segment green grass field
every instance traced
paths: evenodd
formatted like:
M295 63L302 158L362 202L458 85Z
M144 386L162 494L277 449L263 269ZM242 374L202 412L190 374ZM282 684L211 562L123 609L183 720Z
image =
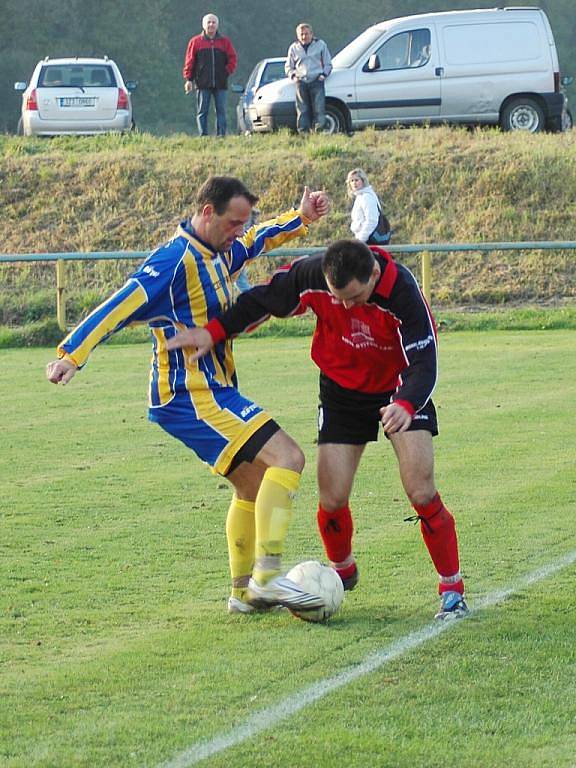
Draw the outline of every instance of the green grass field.
M400 487L391 448L384 440L368 447L354 490L355 546L363 581L328 625L308 625L284 614L243 617L227 616L228 577L223 523L231 492L178 444L145 419L148 351L144 345L102 347L66 389L45 382L43 367L54 355L49 349L0 350L1 427L0 484L0 767L99 768L201 764L213 768L371 768L565 768L576 765L575 536L576 475L574 471L576 363L574 331L450 333L441 336L441 379L435 396L442 431L436 442L437 485L456 518L472 616L435 635L431 625L437 604L436 579L416 527L402 521L411 512ZM323 554L315 528L315 428L316 372L307 355L307 338L263 338L238 341L236 358L244 391L270 410L303 447L309 460L287 546L286 565ZM568 562L565 567L524 580L539 569ZM498 602L497 593L509 589L509 599ZM376 653L381 662L363 672Z

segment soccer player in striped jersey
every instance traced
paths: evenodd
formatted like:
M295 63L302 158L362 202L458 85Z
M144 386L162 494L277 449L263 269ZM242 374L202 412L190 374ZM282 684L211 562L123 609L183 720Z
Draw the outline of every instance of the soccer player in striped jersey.
M198 191L192 218L181 223L170 241L153 252L120 288L68 334L57 348L58 359L47 365L47 377L51 382L66 384L85 363L94 347L115 332L131 323L147 323L151 330L153 349L149 395L149 419L193 450L197 456L232 484L234 491L226 522L233 590L228 605L230 613L246 613L279 605L302 610L323 607L320 597L305 592L281 575L281 558L292 510L292 502L305 463L301 449L263 409L239 393L231 342L226 340L215 346L210 355L193 363L185 350L168 350L167 343L181 329L207 323L231 305L233 279L246 262L308 231L308 224L328 213L331 204L325 192L310 192L306 186L298 210L291 210L244 232L244 228L258 199L240 180L224 176L209 178Z
M437 379L436 328L431 312L411 272L382 249L369 247L357 240L342 240L331 245L325 253L303 258L277 271L267 285L256 286L239 297L238 302L220 317L209 321L204 328L187 329L169 341L169 347L197 346L195 357L207 353L224 339L255 327L272 315L283 318L311 310L318 317L310 354L320 370L320 401L318 431L318 480L319 494L318 523L327 556L342 578L345 590L352 590L358 581L358 570L352 550L353 521L349 503L355 475L367 442L376 441L381 427L394 448L404 489L416 513L422 536L438 575L441 604L435 618L450 619L467 614L454 518L444 504L435 486L432 437L437 434L436 412L431 398Z

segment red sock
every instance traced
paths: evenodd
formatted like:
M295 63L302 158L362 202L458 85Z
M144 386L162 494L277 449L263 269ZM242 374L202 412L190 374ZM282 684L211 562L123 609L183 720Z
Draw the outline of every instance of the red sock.
M420 520L420 527L424 541L434 565L440 577L439 592L454 591L464 594L464 585L459 570L459 564L458 545L454 518L444 505L439 495L438 493L427 505L413 505Z
M356 565L352 553L352 546L353 524L350 508L346 505L340 509L330 512L319 505L317 515L318 526L327 556L340 575L345 578L353 574L356 569Z

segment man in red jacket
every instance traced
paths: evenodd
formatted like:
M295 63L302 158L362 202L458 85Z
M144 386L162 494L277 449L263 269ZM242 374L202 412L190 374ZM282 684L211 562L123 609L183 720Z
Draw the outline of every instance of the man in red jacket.
M219 21L217 16L211 13L204 16L202 22L203 33L190 39L187 49L183 71L185 82L185 91L187 95L195 88L197 92L197 124L200 137L208 135L208 115L211 97L215 102L217 135L223 137L226 133L226 94L228 77L234 73L237 63L237 54L229 38L218 33Z
M423 539L438 575L441 604L435 618L450 619L467 614L454 518L444 504L435 486L432 438L438 433L435 407L431 398L437 379L436 328L431 312L411 272L382 249L369 247L357 240L342 240L331 245L325 253L302 258L275 273L267 285L259 285L240 295L236 304L201 328L189 328L168 341L167 349L190 347L190 360L195 360L237 333L251 329L271 316L287 317L310 310L318 317L310 355L320 370L320 400L318 434L318 479L319 493L318 524L327 556L342 578L345 590L353 589L359 578L352 547L353 522L349 502L355 474L367 443L377 440L381 428L396 453L402 483L418 519Z

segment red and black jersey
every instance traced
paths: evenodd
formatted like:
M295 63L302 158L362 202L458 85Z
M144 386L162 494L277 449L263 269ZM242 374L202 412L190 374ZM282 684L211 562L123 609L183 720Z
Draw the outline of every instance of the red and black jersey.
M183 71L184 80L193 81L198 89L211 89L226 90L228 77L233 74L236 68L237 60L237 54L229 38L218 34L212 39L203 33L190 39L187 49Z
M373 251L381 269L381 276L367 304L347 308L329 292L321 267L322 254L304 257L276 272L267 284L257 286L239 296L236 304L206 326L216 342L254 328L271 316L286 317L312 310L317 318L310 356L325 375L342 387L361 393L373 394L394 391L392 399L407 408L412 414L422 408L430 398L437 379L436 327L429 308L412 273L404 266L395 262L387 252L374 247Z

